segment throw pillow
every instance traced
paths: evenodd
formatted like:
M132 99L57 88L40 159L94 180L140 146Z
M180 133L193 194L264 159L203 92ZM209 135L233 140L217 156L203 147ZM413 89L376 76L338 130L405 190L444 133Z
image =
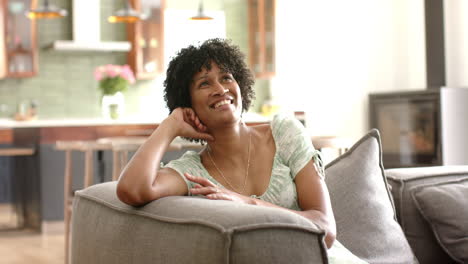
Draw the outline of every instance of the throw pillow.
M420 212L430 225L434 234L442 248L455 260L460 263L468 263L468 179L452 181L437 184L421 186L414 189L412 195L416 205Z
M392 198L388 188L382 163L382 155L379 131L373 129L345 153L327 165L325 173L325 180L329 189L334 214L337 226L337 240L358 257L370 263L385 263L402 264L413 263L415 258L399 224L396 220Z

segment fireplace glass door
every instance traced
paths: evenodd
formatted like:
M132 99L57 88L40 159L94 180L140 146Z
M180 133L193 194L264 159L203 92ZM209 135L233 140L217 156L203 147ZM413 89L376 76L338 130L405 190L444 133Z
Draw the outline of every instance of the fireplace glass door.
M442 164L440 146L440 102L438 93L422 92L411 93L385 94L375 94L370 96L370 116L371 126L378 129L381 135L383 155L383 163L386 168L403 167L430 166Z

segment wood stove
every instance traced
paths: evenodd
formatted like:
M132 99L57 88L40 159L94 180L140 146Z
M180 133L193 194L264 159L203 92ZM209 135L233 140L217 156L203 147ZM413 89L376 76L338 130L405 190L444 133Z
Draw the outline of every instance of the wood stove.
M468 165L468 88L442 88L437 89L408 92L400 92L369 94L369 109L370 127L379 129L381 135L384 167L388 168L448 165Z

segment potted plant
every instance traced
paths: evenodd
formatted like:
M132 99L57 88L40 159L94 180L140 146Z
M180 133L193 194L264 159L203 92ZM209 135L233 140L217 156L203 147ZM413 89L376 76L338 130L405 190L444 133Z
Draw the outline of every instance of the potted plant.
M128 65L118 65L108 64L106 65L98 66L94 72L94 77L99 83L98 87L102 93L101 106L103 115L107 118L116 119L124 113L125 99L122 92L127 91L129 84L133 84L135 80L134 74Z

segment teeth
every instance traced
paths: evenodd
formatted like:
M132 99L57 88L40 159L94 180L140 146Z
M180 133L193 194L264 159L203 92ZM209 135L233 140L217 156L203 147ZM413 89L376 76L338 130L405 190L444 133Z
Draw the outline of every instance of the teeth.
M215 104L214 107L215 108L219 107L226 104L230 104L230 100L224 100L222 101L221 101Z

